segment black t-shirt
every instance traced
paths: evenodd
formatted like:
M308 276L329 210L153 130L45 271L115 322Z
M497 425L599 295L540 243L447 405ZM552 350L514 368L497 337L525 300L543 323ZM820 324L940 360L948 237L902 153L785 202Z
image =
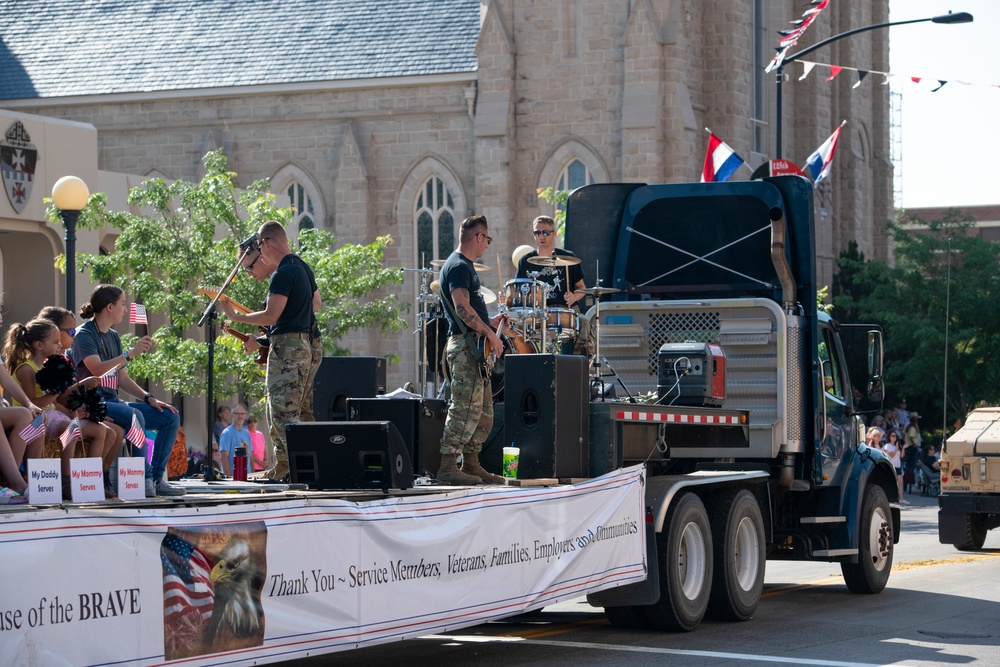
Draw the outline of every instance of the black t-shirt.
M567 306L564 296L565 292L569 291L581 281L585 280L580 263L567 267L556 267L540 266L529 263L527 259L539 256L537 250L533 250L521 258L518 265L516 278L529 278L529 272L539 271L538 279L554 287L549 293L546 302L548 306L561 307ZM555 248L553 253L558 256L576 257L571 251ZM569 272L569 286L566 285L567 268Z
M309 333L313 328L312 297L313 292L308 275L303 267L304 262L292 255L287 255L281 261L271 277L268 293L287 297L286 305L278 319L270 328L268 334L270 336L289 333Z
M480 291L481 285L473 262L456 250L449 257L442 269L440 278L441 298L446 300L454 309L454 302L451 295L454 289L463 288L468 289L470 305L485 324L489 327L489 318L485 303ZM449 323L449 335L461 334L466 327L464 323L460 326L452 315L451 308L445 306L445 313Z
M122 355L122 347L120 337L117 331L110 329L106 332L101 332L92 319L83 323L77 330L70 353L77 372L77 379L82 380L93 375L84 362L84 358L97 354L101 361L107 361ZM101 385L100 390L107 398L117 397L117 391Z
M315 279L314 273L310 266L296 254L291 254L290 257L304 269L309 279L310 287L310 304L312 299L312 295L318 290L318 285ZM321 334L318 324L318 322L315 318L315 314L314 312L312 321L313 325L313 329L312 333L313 337L319 337Z

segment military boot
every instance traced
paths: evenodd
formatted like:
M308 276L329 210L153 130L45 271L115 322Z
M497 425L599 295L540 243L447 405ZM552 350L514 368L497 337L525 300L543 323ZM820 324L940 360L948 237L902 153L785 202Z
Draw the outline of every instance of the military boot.
M440 467L435 477L440 482L451 485L475 485L480 484L480 479L478 476L467 474L458 468L457 463L458 454L442 454Z
M502 485L506 483L504 478L486 471L481 465L479 461L479 453L463 453L463 461L461 469L462 472L476 477L486 484L497 484Z

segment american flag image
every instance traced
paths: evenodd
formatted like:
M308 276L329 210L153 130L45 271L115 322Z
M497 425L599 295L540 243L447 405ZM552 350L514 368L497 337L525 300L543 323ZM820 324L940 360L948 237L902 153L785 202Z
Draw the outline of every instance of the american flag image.
M43 434L45 430L44 417L44 413L40 413L35 417L21 430L19 434L22 440L26 443L30 443L31 442Z
M67 428L60 437L63 447L67 447L73 442L82 438L80 423L78 418L72 419Z
M132 324L148 324L145 305L132 302L130 308L130 317L129 322Z
M112 371L104 375L99 378L100 386L108 389L112 391L118 391L119 382L117 368Z
M131 426L125 437L127 441L138 447L144 447L145 443L145 434L137 418L135 411L133 409L132 414Z
M163 573L165 634L171 637L175 634L196 636L201 627L212 615L214 604L214 594L210 580L212 562L201 549L176 534L168 533L163 540L160 551Z

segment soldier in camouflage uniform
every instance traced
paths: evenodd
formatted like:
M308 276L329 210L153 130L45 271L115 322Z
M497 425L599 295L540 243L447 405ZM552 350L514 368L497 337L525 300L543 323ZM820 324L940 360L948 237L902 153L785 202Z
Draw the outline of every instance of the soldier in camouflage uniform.
M498 355L503 353L503 346L495 330L506 314L489 319L473 260L481 258L491 241L485 216L474 216L462 221L459 248L449 256L441 272L441 297L446 303L445 313L449 321L449 337L445 352L451 379L451 399L440 449L442 455L441 466L436 476L439 481L450 484L504 483L503 479L486 471L479 463L479 453L492 427L494 416L489 376L481 364L481 355L472 347L484 339ZM461 470L456 466L459 454L462 458Z
M275 464L264 476L274 479L283 479L289 471L285 431L285 423L302 421L302 412L307 396L311 399L310 381L313 376L314 341L316 330L314 311L318 297L311 271L302 259L291 253L284 229L277 221L267 221L259 230L259 257L252 259L252 251L244 261L244 268L253 275L258 259L273 267L265 310L239 315L226 300L218 302L231 320L268 327L269 351L266 375L266 412Z

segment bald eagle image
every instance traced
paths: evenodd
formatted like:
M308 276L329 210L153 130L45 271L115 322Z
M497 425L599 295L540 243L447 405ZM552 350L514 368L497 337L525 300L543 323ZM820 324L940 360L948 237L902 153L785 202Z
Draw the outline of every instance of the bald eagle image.
M259 596L262 579L262 573L256 563L249 543L244 537L232 537L222 550L210 573L210 580L214 593L214 607L210 621L205 630L204 639L206 643L217 647L258 635L261 631L263 614Z

